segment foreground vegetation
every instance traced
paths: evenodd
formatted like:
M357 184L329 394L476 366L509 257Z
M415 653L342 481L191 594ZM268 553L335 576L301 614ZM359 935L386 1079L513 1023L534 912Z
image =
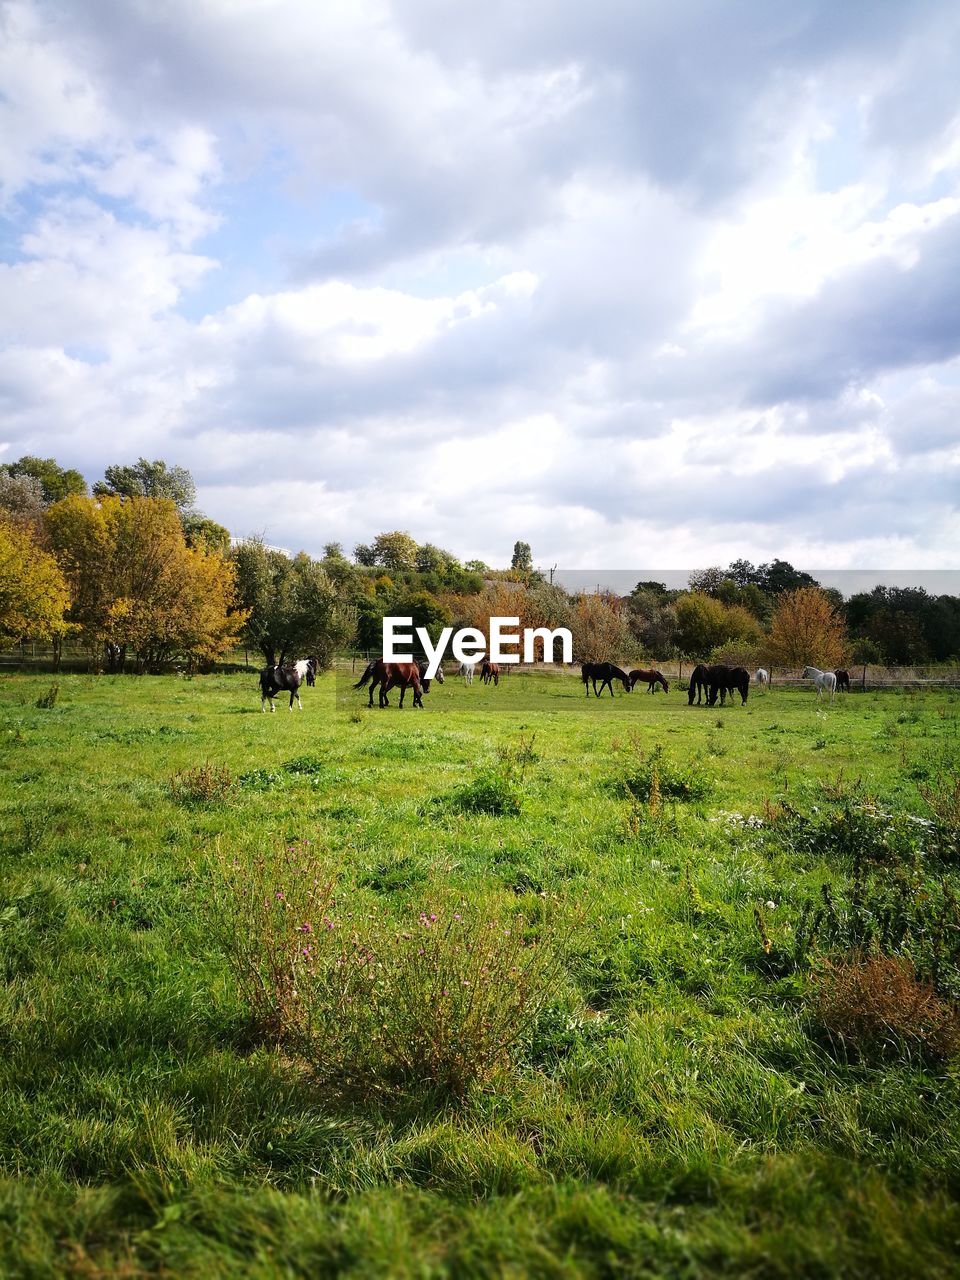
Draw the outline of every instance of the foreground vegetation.
M575 677L511 675L496 689L433 686L423 712L372 711L333 674L304 695L304 713L261 715L254 674L204 677L6 676L0 683L1 997L0 1014L0 1272L12 1275L288 1275L785 1276L952 1274L960 1226L960 1110L955 1003L960 994L957 842L958 696L954 691L860 693L820 708L808 690L752 694L746 708L689 708L682 693L586 701ZM450 994L450 975L483 991L480 1001Z

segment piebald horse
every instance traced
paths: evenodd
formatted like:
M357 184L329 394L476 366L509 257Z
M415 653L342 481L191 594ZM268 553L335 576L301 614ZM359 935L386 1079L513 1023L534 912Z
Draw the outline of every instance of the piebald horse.
M305 680L309 687L314 685L319 665L318 659L312 656L288 665L268 666L261 671L259 679L261 694L261 711L266 712L266 702L269 701L270 711L275 712L274 699L278 693L288 691L290 695L289 710L293 710L293 703L295 698L298 708L302 710L299 688Z

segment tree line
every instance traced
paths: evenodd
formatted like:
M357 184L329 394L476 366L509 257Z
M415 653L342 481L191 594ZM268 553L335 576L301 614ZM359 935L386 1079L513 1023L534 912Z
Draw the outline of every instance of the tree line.
M197 510L195 485L188 470L157 460L110 466L89 492L84 476L51 460L27 456L0 467L0 638L7 642L46 640L58 655L66 641L76 642L110 669L162 670L177 662L203 669L244 645L272 664L311 652L326 666L345 648L379 653L384 615L409 616L435 638L443 626L473 626L485 632L492 615L518 617L521 627L570 628L576 661L679 658L723 660L741 665L834 667L849 662L897 665L955 661L960 653L960 599L915 588L878 587L845 599L782 559L755 566L745 559L692 574L684 590L643 580L625 597L609 591L569 592L535 568L529 543L515 542L509 568L498 569L415 539L406 531L387 531L347 552L339 542L329 542L320 557L286 554L255 538L232 542L229 531Z

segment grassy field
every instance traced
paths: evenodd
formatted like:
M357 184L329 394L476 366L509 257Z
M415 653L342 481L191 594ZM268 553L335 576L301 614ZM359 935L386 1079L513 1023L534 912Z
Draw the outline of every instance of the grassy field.
M800 954L805 901L899 888L921 911L960 878L930 834L924 790L942 788L960 767L957 693L864 693L819 708L808 689L752 694L746 707L689 708L682 692L585 700L575 677L510 677L497 689L433 686L422 711L366 711L366 698L327 676L304 694L304 712L261 715L254 675L141 678L62 675L54 705L38 706L54 677L10 674L0 679L0 961L0 1275L683 1277L955 1275L960 1233L960 1074L908 1038L859 1054L825 1033L807 1000L826 940ZM256 1035L218 924L225 869L304 847L340 869L332 912L404 923L451 910L544 928L546 917L576 922L563 937L562 972L506 1062L457 1097L412 1078L353 1092L331 1090L300 1051ZM903 948L950 948L915 925ZM215 765L208 795L185 771ZM959 980L943 960L941 990Z

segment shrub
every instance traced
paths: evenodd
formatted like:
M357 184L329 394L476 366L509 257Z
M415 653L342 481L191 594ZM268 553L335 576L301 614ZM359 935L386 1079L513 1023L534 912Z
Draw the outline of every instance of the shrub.
M712 782L708 774L697 761L675 762L665 755L659 745L647 755L641 755L635 768L622 780L628 793L641 801L657 803L656 797L689 802L706 798L712 790Z
M327 1006L313 979L318 969L328 972L342 968L339 939L333 939L333 893L336 876L331 864L306 841L286 845L272 858L260 853L229 858L216 849L212 923L223 943L257 1035L276 1042L297 1042L310 1035L313 1021Z
M330 858L306 841L289 844L275 857L217 858L213 914L257 1036L296 1052L322 1084L359 1093L412 1087L455 1099L514 1060L544 1005L555 994L562 971L562 946L528 938L523 918L482 917L452 908L421 912L404 928L379 915L352 916L337 909L336 871Z
M362 997L370 1009L375 1044L380 1051L385 1074L407 1084L415 1082L443 1095L460 1098L475 1084L510 1065L522 1042L528 1039L539 1014L557 988L562 971L559 949L541 941L528 941L522 917L497 919L463 910L422 911L412 926L389 934L382 930L369 946L370 962L358 970Z
M180 771L173 775L170 785L174 799L179 803L189 806L204 806L222 803L230 793L234 785L234 779L228 768L208 763L193 768Z
M856 951L838 959L823 961L807 999L807 1009L814 1020L845 1049L865 1058L915 1048L934 1058L947 1059L960 1053L960 1017L954 1007L938 996L930 982L919 979L912 963L905 957L884 955L866 956Z
M53 683L45 693L38 697L35 704L38 709L51 709L57 704L60 694L60 687L58 683Z

